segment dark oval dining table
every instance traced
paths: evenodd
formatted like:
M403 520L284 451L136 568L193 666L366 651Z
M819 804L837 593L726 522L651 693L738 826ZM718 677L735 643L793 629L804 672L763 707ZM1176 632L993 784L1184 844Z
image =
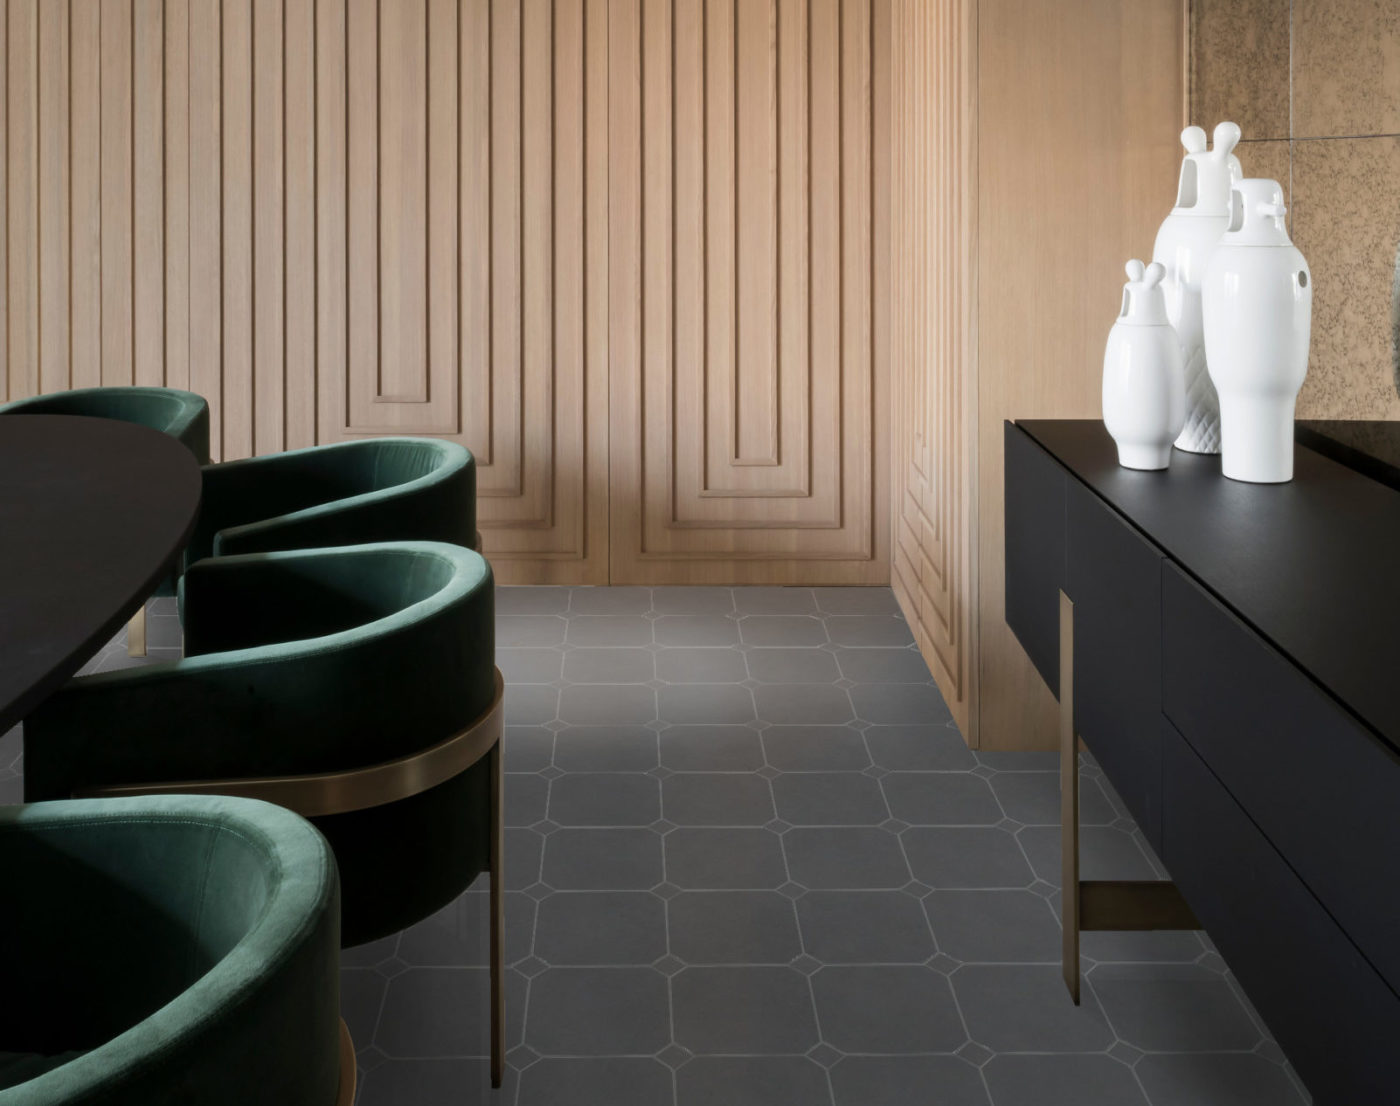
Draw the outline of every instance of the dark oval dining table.
M0 415L0 734L4 734L111 639L172 569L194 526L201 498L201 472L195 457L176 439L142 426L110 419L51 415Z

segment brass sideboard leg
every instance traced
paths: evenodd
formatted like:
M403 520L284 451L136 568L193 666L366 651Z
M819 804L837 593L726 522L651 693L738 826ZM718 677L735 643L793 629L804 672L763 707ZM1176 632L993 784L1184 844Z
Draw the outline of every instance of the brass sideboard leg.
M128 624L128 655L134 657L143 657L147 655L146 632L146 608L144 602L142 607L133 615Z
M1079 867L1079 786L1078 753L1074 724L1073 679L1073 603L1062 589L1059 594L1059 641L1060 663L1059 688L1059 726L1061 769L1061 884L1062 968L1064 980L1075 1005L1080 1004L1080 890Z

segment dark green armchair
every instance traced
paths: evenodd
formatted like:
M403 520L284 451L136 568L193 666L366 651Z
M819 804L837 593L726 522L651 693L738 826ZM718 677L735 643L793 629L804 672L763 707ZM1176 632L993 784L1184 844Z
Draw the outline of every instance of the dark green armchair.
M108 386L48 393L14 401L0 406L0 414L42 414L83 416L109 418L143 425L175 437L188 447L203 466L210 462L210 425L208 404L204 398L194 393L171 388L136 386Z
M493 1078L500 1074L501 682L494 666L494 594L490 568L481 556L459 546L425 541L209 558L192 565L182 580L186 654L183 660L74 679L25 719L25 792L27 800L164 791L238 794L275 801L311 818L334 848L342 883L342 939L346 947L373 940L425 918L454 899L484 870L492 874Z
M459 444L438 439L393 437L357 440L205 466L201 516L186 552L186 565L210 556L394 541L441 541L477 549L475 464L471 453Z
M258 1101L293 1106L348 1106L354 1095L354 1053L339 1017L337 875L327 842L304 819L265 803L218 797L163 796L96 801L79 800L0 808L0 870L11 899L0 915L0 1106L241 1106Z
M210 462L210 420L208 402L196 393L169 388L138 386L107 386L47 393L0 405L0 415L48 414L109 418L145 426L172 436L188 447L202 466ZM128 625L128 650L132 656L145 656L145 606ZM162 595L175 594L172 580L164 582L156 592Z

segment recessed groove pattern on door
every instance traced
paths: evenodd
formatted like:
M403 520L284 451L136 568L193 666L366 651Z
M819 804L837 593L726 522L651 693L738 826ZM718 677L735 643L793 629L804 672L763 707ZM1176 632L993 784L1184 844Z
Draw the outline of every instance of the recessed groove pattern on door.
M923 653L965 737L973 741L971 712L974 650L970 639L974 615L971 548L973 483L970 460L974 430L968 383L974 379L976 280L974 253L976 211L972 172L975 162L973 102L974 0L895 0L893 8L892 101L892 339L894 539L892 584Z
M478 457L480 526L500 579L605 583L607 570L608 0L0 0L0 386L0 398L98 384L163 384L195 390L211 401L214 456L225 459L368 435L429 434L459 439Z
M643 582L884 582L889 576L884 454L888 149L887 0L615 0L611 6L611 302L613 453L613 579Z

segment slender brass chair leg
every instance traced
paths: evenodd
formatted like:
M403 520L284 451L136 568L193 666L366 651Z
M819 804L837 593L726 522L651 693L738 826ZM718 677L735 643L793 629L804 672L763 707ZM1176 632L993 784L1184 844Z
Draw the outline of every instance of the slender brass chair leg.
M1073 675L1073 603L1062 590L1059 595L1060 663L1059 692L1059 724L1061 779L1061 880L1062 970L1064 979L1075 1006L1080 1004L1080 958L1079 787L1078 752L1074 726Z
M339 1024L340 1083L336 1106L352 1106L355 1098L357 1079L356 1051L346 1023L342 1017Z
M146 608L144 602L140 609L133 615L128 624L128 655L134 657L143 657L147 655L146 632Z
M491 796L490 884L489 894L490 924L491 1059L490 1070L492 1088L500 1088L503 1080L505 1050L504 1039L504 927L503 874L504 836L503 787L503 761L501 741L498 737L490 752Z

